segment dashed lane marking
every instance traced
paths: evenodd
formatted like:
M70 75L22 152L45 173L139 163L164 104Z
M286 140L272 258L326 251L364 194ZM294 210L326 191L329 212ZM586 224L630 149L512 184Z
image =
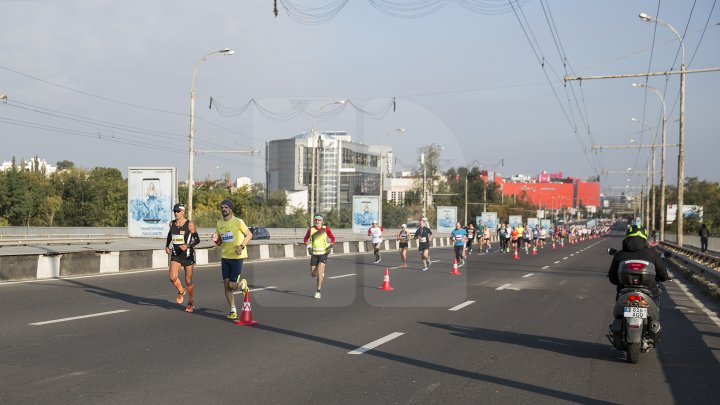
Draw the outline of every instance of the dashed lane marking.
M128 312L130 310L114 310L116 311L111 311L99 313L85 315L65 318L53 320L31 323L28 325L37 326L49 324L69 321L88 318L95 317L110 315L124 312Z
M348 277L354 276L357 274L353 273L350 273L352 274L348 274L340 275L336 276L328 277L330 279L334 279ZM401 268L401 266L397 267L393 268Z
M547 269L551 266L547 265L549 266L545 266L540 269L544 270Z
M560 263L560 261L555 261L554 264L556 264Z
M563 260L567 260L569 258L567 257L563 257Z
M474 301L467 301L465 302L460 304L456 306L449 309L449 311L457 311L461 309L474 303L476 302Z
M347 353L353 355L358 355L366 352L381 345L398 337L403 335L405 333L399 332L393 332L393 333L358 348Z
M530 277L534 275L534 273L528 273L530 274L527 274L521 277L526 278Z

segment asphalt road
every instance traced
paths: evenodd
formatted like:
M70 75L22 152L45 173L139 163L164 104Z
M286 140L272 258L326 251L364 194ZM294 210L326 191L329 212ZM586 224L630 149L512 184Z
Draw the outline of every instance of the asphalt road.
M314 286L307 259L261 262L247 265L244 271L252 287L252 315L258 327L236 326L224 318L227 312L218 265L195 269L196 311L190 315L175 303L175 293L164 270L56 280L0 284L0 404L222 404L226 403L359 404L485 404L632 403L636 404L717 403L717 378L720 374L720 327L716 308L706 308L688 294L685 280L668 283L662 304L663 343L658 349L642 355L639 364L626 364L623 353L613 349L605 337L615 293L605 276L610 260L606 247L619 247L620 239L612 236L554 250L547 248L535 255L491 253L470 256L461 276L450 276L452 252L449 248L432 249L433 264L429 272L421 272L416 250L409 251L411 269L401 270L398 252L385 252L382 263L372 264L372 254L331 256L322 300L313 300ZM392 291L379 291L386 266L390 268ZM376 347L357 350L376 341Z

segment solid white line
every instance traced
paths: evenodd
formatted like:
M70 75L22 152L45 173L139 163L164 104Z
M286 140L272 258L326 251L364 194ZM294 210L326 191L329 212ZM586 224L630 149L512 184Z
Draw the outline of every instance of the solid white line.
M348 354L358 355L368 351L383 344L400 336L405 333L399 332L394 332L380 339L374 341L356 349L352 351L348 352Z
M547 266L545 266L540 269L544 270L550 267L549 265Z
M130 310L116 310L107 312L91 314L73 317L59 319L34 323L30 323L29 325L38 326L42 325L62 322L80 319L95 317L108 315L125 312L127 312Z
M334 279L353 276L357 275L355 273L351 273L351 274L340 275L336 276L328 277L328 279Z
M526 278L530 277L534 275L534 273L528 273L530 274L527 274L521 277Z
M505 284L497 288L495 289L497 290L504 290L506 288L511 286L513 284Z
M706 307L698 300L694 296L685 285L676 279L674 281L695 305L700 309L720 328L720 319L717 314L712 311Z
M250 292L260 291L265 290L274 289L278 287L272 286L267 286L269 287L264 287L252 289L249 289ZM233 294L240 294L243 292L239 290L240 291L234 291Z
M460 304L454 307L449 309L449 311L457 311L461 309L474 303L476 302L474 301L467 301L465 302Z

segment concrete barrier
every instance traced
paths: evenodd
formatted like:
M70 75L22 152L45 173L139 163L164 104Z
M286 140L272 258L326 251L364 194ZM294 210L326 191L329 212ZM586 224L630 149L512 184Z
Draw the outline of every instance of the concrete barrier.
M14 281L55 278L105 273L116 273L133 270L168 268L169 258L163 249L146 249L144 250L101 251L76 251L65 253L14 255L0 256L0 281ZM308 257L307 248L303 243L264 243L248 245L248 262L283 259L304 258ZM334 254L354 254L372 252L372 243L367 240L337 242L334 247ZM221 248L206 244L196 249L196 265L203 265L219 263L221 259ZM451 242L448 237L433 238L433 245L439 247L450 246ZM384 241L384 251L398 250L398 244L395 239ZM417 248L417 242L412 239L409 243L409 248Z

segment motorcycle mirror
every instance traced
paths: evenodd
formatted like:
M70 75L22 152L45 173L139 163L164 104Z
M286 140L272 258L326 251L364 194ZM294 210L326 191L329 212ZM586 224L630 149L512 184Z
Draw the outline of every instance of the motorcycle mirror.
M663 259L667 259L672 257L673 256L671 252L664 252L661 254L661 258Z
M612 248L608 248L607 251L609 255L615 255L618 251L616 249Z

